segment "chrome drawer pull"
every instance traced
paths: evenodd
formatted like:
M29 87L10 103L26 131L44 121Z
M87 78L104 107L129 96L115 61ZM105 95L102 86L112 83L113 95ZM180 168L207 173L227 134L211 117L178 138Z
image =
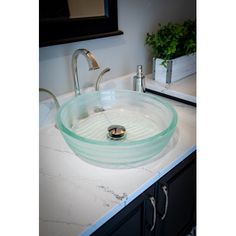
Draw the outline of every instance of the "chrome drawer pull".
M164 193L166 198L165 205L165 211L162 217L161 216L161 220L165 220L164 219L167 213L168 207L168 191L166 186L164 186L166 185L162 186L162 189Z
M154 197L150 197L149 199L153 207L153 224L151 228L150 227L150 231L153 231L154 227L155 229L156 219L156 205L155 198Z

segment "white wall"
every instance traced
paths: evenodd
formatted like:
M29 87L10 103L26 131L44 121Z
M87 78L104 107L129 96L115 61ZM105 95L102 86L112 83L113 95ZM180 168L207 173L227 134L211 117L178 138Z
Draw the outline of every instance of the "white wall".
M100 70L94 71L88 71L87 61L82 57L78 58L78 74L81 87L86 87L95 83L97 77L101 71L106 67L110 67L111 71L104 76L104 79L110 79L136 71L136 66L141 63L146 74L151 73L152 67L152 59L149 48L144 44L146 33L153 32L157 29L159 23L166 23L170 21L182 21L189 18L195 19L196 15L196 0L118 0L118 19L119 29L123 31L123 35L84 41L73 43L40 48L39 51L39 86L50 90L57 95L73 91L73 81L71 65L71 57L74 51L79 48L86 48L92 52L100 66Z

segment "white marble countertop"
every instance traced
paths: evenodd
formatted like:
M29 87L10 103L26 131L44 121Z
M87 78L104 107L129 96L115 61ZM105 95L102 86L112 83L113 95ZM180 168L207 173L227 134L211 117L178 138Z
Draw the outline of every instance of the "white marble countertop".
M189 101L193 103L196 103L196 74L193 74L189 76L170 84L163 84L159 82L152 79L152 75L150 74L146 76L146 88L174 97L180 98L184 100Z
M196 108L173 100L169 100L176 110L178 115L177 129L167 147L157 156L144 165L139 167L128 169L108 169L94 166L85 162L75 155L67 145L59 131L52 123L43 121L44 125L40 129L40 147L39 151L40 181L39 187L40 193L39 197L40 205L40 236L66 236L89 235L93 232L130 202L154 183L166 173L183 160L196 149ZM49 117L53 117L53 109L41 103L40 112L44 113ZM63 98L68 97L66 94Z

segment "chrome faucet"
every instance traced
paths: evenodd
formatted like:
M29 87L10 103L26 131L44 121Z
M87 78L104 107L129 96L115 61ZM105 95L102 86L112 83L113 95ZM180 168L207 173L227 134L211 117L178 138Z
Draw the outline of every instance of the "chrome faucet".
M95 91L99 91L100 84L102 80L104 74L110 71L111 69L108 67L104 69L100 74L96 82L95 89Z
M91 52L86 49L78 49L73 53L72 58L72 68L73 72L74 86L75 96L80 95L80 88L79 84L78 75L77 61L78 57L80 54L84 55L87 60L89 66L89 70L94 70L99 69L98 63L96 61L94 57Z

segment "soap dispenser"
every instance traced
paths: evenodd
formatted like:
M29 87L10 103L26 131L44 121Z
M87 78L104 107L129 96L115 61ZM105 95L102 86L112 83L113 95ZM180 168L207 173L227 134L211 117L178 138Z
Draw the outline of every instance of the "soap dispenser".
M143 65L138 65L137 68L137 73L133 78L133 87L134 91L143 92L145 92L145 76L143 75L142 66Z

